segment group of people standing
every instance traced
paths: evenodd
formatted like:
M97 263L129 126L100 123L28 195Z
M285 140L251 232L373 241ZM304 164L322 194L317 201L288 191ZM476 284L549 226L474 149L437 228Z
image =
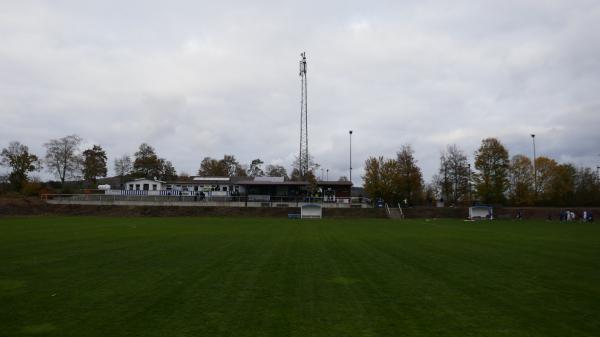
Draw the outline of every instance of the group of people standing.
M577 220L577 217L576 213L570 210L561 210L560 213L560 218L559 216L561 222L569 222ZM579 218L580 222L593 222L593 216L592 211L584 210ZM523 213L521 209L516 210L515 219L518 220L523 220ZM551 221L553 217L552 213L548 213L547 220Z
M569 210L561 210L560 215L560 221L567 221L565 222L575 221L577 217L575 213ZM593 215L591 211L584 210L581 215L580 220L582 222L593 222Z

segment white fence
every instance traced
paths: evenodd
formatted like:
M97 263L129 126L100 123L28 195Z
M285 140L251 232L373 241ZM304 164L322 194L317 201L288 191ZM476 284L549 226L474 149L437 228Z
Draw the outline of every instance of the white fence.
M111 190L111 193L101 194L45 194L41 196L43 200L56 204L70 204L125 205L129 204L134 205L159 205L183 203L200 206L219 206L242 207L300 207L306 204L320 204L325 208L368 208L372 207L369 200L364 198L339 198L334 202L327 201L322 198L308 197L276 197L272 196L266 200L262 198L253 198L249 196L215 196L208 193L204 195L186 195L184 191L154 191L132 190Z
M128 195L151 196L200 196L201 194L206 196L225 197L229 196L228 192L222 191L210 191L206 192L198 191L191 191L169 190L105 190L104 195Z

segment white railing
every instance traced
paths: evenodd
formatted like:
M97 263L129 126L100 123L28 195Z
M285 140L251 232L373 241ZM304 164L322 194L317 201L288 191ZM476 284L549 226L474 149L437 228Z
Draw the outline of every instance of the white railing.
M255 196L215 196L207 192L203 195L186 195L186 191L155 191L133 190L114 190L116 193L96 194L45 194L41 195L41 199L51 201L55 203L74 203L107 202L111 203L120 202L142 202L161 203L192 202L200 205L210 203L217 205L231 205L247 207L259 205L262 207L297 207L309 203L316 203L321 204L325 207L372 207L369 199L363 198L337 198L334 202L327 198L317 197L293 196L270 196L268 199L264 198L255 198ZM117 191L122 192L117 195Z

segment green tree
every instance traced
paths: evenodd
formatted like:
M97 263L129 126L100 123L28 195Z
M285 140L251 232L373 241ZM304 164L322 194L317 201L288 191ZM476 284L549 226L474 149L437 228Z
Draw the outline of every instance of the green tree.
M226 172L226 176L232 177L233 176L246 176L246 171L242 165L240 165L234 155L224 155L223 159L221 160Z
M98 177L106 177L107 173L107 156L105 152L100 145L95 145L90 149L88 149L83 152L83 175L85 180L95 185Z
M286 170L284 166L278 165L268 165L265 169L266 173L267 176L276 177L284 177L284 180L289 180L289 178Z
M477 192L482 201L486 203L504 203L506 198L504 194L508 187L509 179L508 181L509 161L508 152L501 142L495 138L488 138L483 140L481 145L475 154L475 168L479 171L475 176L476 186Z
M298 168L293 168L290 176L290 180L293 181L302 181L303 179Z
M533 204L533 170L532 163L529 157L522 155L516 155L511 158L509 173L509 198L512 205L523 206Z
M309 160L308 169L309 169L305 176L302 176L299 169L300 163L299 157L296 156L294 162L292 166L293 168L292 172L290 176L290 180L295 181L308 181L314 177L316 182L316 176L314 172L316 172L320 166L319 164L315 162L313 157L309 155L308 160Z
M261 160L257 158L257 159L252 160L252 161L247 171L247 175L251 177L258 177L263 176L265 175L263 169L262 171L261 165L265 163Z
M550 180L549 203L554 206L574 206L575 184L576 168L571 164L566 164L561 164L556 166Z
M156 153L154 148L146 143L142 143L137 151L134 155L135 159L133 163L133 169L131 173L133 176L151 179L171 180L175 179L177 175L176 171L171 162L163 158L160 158Z
M216 159L209 157L205 157L201 162L200 167L198 171L198 175L204 177L218 177L227 176L228 173L222 162Z
M365 191L371 198L376 199L380 198L389 203L394 204L401 201L401 195L398 188L398 180L399 165L397 160L385 158L381 156L376 158L372 156L365 161L364 175L362 176L363 180L363 186Z
M8 180L9 182L15 190L21 190L23 187L29 180L28 173L41 169L41 163L36 155L29 153L28 147L16 141L9 143L8 147L3 149L0 153L0 165L9 167L11 171L8 176Z
M398 177L398 162L393 159L384 159L380 166L380 179L381 177L380 184L382 197L387 203L395 204L401 201L401 197L399 191L396 187L397 187Z
M535 163L536 181L534 195L535 200L534 201L535 203L544 204L552 204L552 180L556 170L558 163L554 160L547 157L541 156L536 158Z
M600 177L596 177L596 172L588 167L579 167L576 172L574 186L575 189L574 200L575 205L584 206L592 206L600 204Z
M430 183L432 184L426 184L424 190L424 196L426 203L426 205L431 206L433 206L438 198L439 197L438 188L435 183Z
M364 190L371 198L375 199L383 197L382 184L381 171L381 167L385 159L381 156L377 158L373 157L369 157L365 162L364 166L363 185Z
M414 157L414 152L410 146L405 144L397 154L397 172L394 173L395 181L393 188L396 190L400 201L406 200L412 204L421 202L423 197L423 182L421 170L417 165L417 161Z
M133 176L143 178L157 178L161 176L162 167L162 163L160 159L157 155L153 147L146 143L142 143L139 147L138 151L134 155L135 159L134 160L132 174Z
M176 170L170 161L169 161L162 158L158 160L160 161L160 173L159 177L161 180L168 181L177 179L177 174Z
M246 176L246 170L237 160L234 155L224 155L223 159L219 160L210 157L206 157L201 161L200 167L198 171L198 175L206 177L208 176L221 177Z
M304 176L301 175L298 168L294 168L292 171L290 178L291 181L305 181L309 183L309 192L313 192L316 190L317 184L317 180L316 175L315 175L313 170L309 170Z

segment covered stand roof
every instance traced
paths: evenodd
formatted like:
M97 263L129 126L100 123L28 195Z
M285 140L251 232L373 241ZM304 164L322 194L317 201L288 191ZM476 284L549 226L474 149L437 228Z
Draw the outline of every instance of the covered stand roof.
M317 181L317 185L322 186L350 186L353 184L349 181Z
M310 184L308 181L285 181L283 177L239 177L235 176L233 177L192 177L187 180L179 180L166 182L170 184L190 184L194 185L209 184L229 184L255 186L306 186ZM317 181L317 186L352 186L351 181Z

